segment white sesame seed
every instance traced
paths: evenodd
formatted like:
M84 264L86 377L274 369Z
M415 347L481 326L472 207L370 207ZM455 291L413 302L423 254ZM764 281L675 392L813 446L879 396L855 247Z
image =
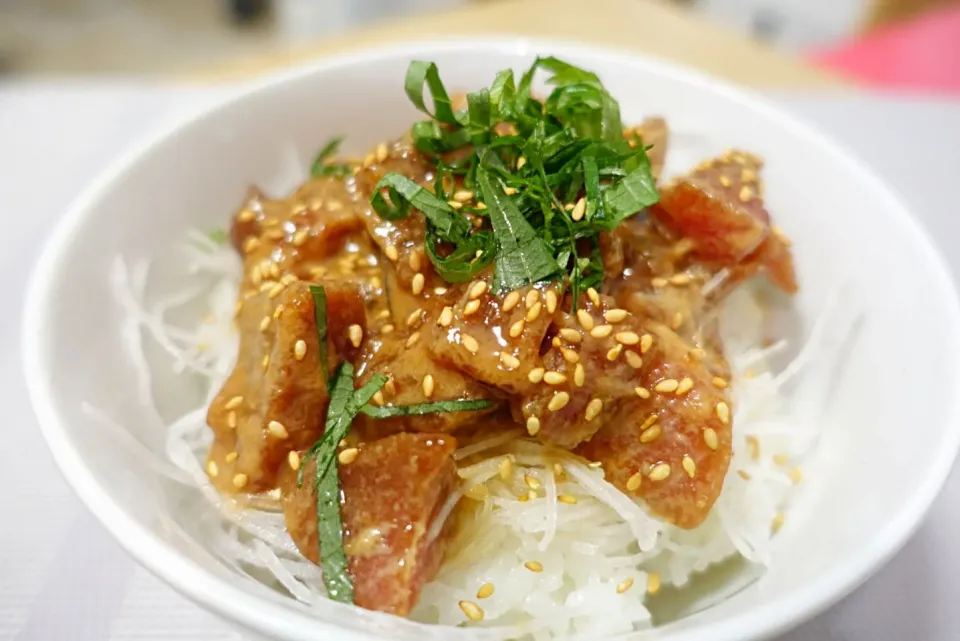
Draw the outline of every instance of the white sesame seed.
M652 468L648 475L648 478L653 481L662 481L669 477L671 470L670 464L664 463L660 463Z
M524 563L524 567L530 571L538 573L543 571L543 566L540 562L536 561L529 561Z
M243 488L247 484L248 480L248 476L243 473L239 473L234 476L232 480L232 484L238 489Z
M724 379L720 377L715 377L712 379L712 383L716 388L724 389L728 386L728 382Z
M754 436L747 436L746 439L751 459L755 460L759 460L760 456L760 444L758 439Z
M453 200L460 202L467 202L474 198L474 192L467 190L460 190L455 192L453 196Z
M785 516L783 512L778 512L774 518L771 524L772 531L775 533L781 529L785 521Z
M793 484L799 484L802 480L802 470L798 467L793 467L789 472L789 476Z
M660 436L662 432L661 428L659 424L655 424L641 432L640 442L645 444L651 442L655 440Z
M645 334L641 337L640 344L641 354L646 354L652 346L653 342L653 337L649 334Z
M465 317L474 314L479 310L480 304L480 300L469 300L465 305L463 311L463 316Z
M498 465L498 472L500 476L503 480L509 479L512 474L513 470L513 459L509 456L505 456Z
M588 422L594 419L601 413L603 406L603 401L598 398L593 398L587 405L585 411L585 418Z
M569 342L574 344L578 344L582 342L582 337L580 333L574 329L568 328L563 328L559 330L559 335L565 340Z
M242 223L252 222L256 218L256 213L249 209L242 209L237 215L237 220Z
M363 336L363 330L360 325L355 324L348 326L348 337L352 345L356 348L360 346Z
M634 332L628 331L626 332L618 332L614 337L617 342L626 345L635 345L641 341L641 338Z
M561 494L557 496L557 501L561 503L573 505L579 503L576 497L572 495L566 494Z
M585 330L590 331L595 327L595 322L591 315L584 309L577 310L577 319L580 324Z
M287 430L283 424L275 420L271 420L268 424L268 430L272 436L276 438L283 439L287 438L289 435Z
M239 457L239 453L236 451L230 451L224 458L224 459L227 463L231 463L235 461Z
M615 591L619 594L626 592L632 586L634 582L634 578L628 578L618 584Z
M651 572L653 573L648 574L647 581L647 592L652 595L655 595L660 590L661 584L661 578L660 574L656 572Z
M423 291L425 284L425 278L423 274L418 272L413 277L411 283L411 290L414 295L420 295Z
M690 276L684 273L679 273L671 276L669 280L670 284L677 286L681 286L689 284L691 280Z
M524 156L520 156L517 161L516 166L518 170L523 167L526 163L527 161L525 157Z
M635 492L642 484L642 474L638 471L629 477L626 483L626 489L631 492Z
M553 411L558 411L564 408L569 402L570 398L568 393L563 391L555 393L548 403L548 410Z
M294 349L294 353L296 361L301 361L305 357L307 349L306 341L300 339L295 342Z
M227 422L228 428L232 429L236 429L238 421L237 414L234 410L227 413Z
M423 377L422 382L422 386L423 392L426 398L431 398L434 392L435 385L434 376L428 374Z
M382 391L383 390L379 390L373 395L372 399L375 405L379 406L383 406L385 403L384 395Z
M663 379L654 386L654 390L661 393L672 393L676 391L679 386L678 380L674 379Z
M346 465L351 463L356 460L359 454L359 449L355 447L350 447L352 448L347 448L340 451L337 456L339 463Z
M715 409L716 415L723 425L729 424L730 420L730 412L729 407L727 403L723 401L720 401L716 404Z
M224 409L229 411L236 409L242 404L244 399L243 396L238 395L230 398L224 405Z
M421 337L420 332L413 332L408 338L405 344L407 348L413 347L418 342Z
M551 289L546 292L545 296L546 306L547 312L551 314L555 312L557 308L558 302L558 297L556 291Z
M482 599L490 597L494 592L494 584L490 583L485 583L481 585L476 594L477 598Z
M574 384L578 387L582 387L585 382L585 371L583 366L581 363L577 363L574 372Z
M453 310L449 305L443 308L437 322L438 325L445 327L449 326L452 322L453 318Z
M524 319L520 319L511 325L509 332L510 337L514 338L519 337L522 333L524 329L525 323Z
M679 396L683 395L689 392L693 387L693 380L689 377L685 377L679 381L675 394Z
M528 380L532 383L536 384L542 381L545 374L545 370L541 367L532 369L528 374Z
M591 287L587 291L588 297L595 306L600 306L600 301L599 294L595 288Z
M543 377L543 381L549 385L558 385L567 381L566 376L558 372L554 371L546 371Z
M514 356L510 354L505 352L501 352L499 358L504 367L509 370L513 370L519 367L520 363L519 359Z
M719 445L719 441L718 436L715 430L708 427L703 430L703 436L705 444L712 450L716 450Z
M627 350L625 354L626 362L627 360L628 365L634 369L640 369L643 365L643 361L639 354L635 352Z
M396 246L392 244L387 245L384 251L385 254L388 259L395 262L399 259L399 252Z
M659 277L655 277L651 279L651 285L655 288L661 288L667 286L668 282L665 278Z
M479 349L479 344L475 338L467 334L462 334L461 341L465 349L473 354L478 353Z
M517 189L516 188L507 186L508 187L504 187L503 191L505 195L509 196L513 195L517 193Z
M520 296L519 292L515 291L510 291L504 298L501 307L504 312L507 312L511 310L518 304L520 300Z
M574 221L579 221L583 218L585 211L586 206L586 202L585 198L581 197L576 203L571 213L571 216Z
M622 309L612 309L604 312L604 317L607 322L612 323L619 323L626 319L629 314L626 310Z
M684 470L690 478L694 478L696 473L696 463L689 455L685 455L682 460L681 464Z
M532 416L527 419L526 423L526 427L527 431L530 436L534 436L539 433L541 427L541 423L538 417Z
M529 309L539 300L540 295L538 290L534 289L530 289L527 293L524 298L525 307Z
M484 617L484 611L475 603L465 600L460 600L458 605L465 615L472 621L481 621Z
M619 356L623 350L623 345L617 344L607 352L606 356L607 360L612 362L616 360Z
M575 350L564 347L560 347L561 354L566 362L573 364L579 363L580 359L579 354Z
M266 332L270 325L271 320L271 316L264 316L261 320L259 327L260 332Z
M639 386L634 388L635 393L641 398L646 399L650 397L650 392L645 387Z
M541 484L539 480L535 477L529 474L524 474L524 482L530 489L536 490L540 488Z
M595 338L603 338L607 337L611 335L613 331L613 326L608 324L602 325L596 325L590 332L591 336Z
M273 299L281 293L285 287L282 283L277 283L267 292L268 298Z
M386 144L381 142L376 149L376 160L381 163L385 161L388 157L389 152Z
M486 282L481 280L474 283L469 290L468 297L471 301L479 298L487 291L488 286Z
M219 469L217 464L214 460L209 460L206 466L206 470L208 475L212 478L216 478L219 473Z
M301 460L299 455L297 451L291 450L288 455L287 460L288 464L292 470L296 471L300 469Z

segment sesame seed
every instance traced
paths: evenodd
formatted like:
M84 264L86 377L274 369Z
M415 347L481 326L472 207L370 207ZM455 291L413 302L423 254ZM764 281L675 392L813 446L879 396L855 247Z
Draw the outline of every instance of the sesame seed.
M682 313L678 311L674 314L671 326L674 330L678 329L683 325L684 317Z
M424 395L428 398L431 398L434 392L435 386L434 376L428 374L423 377L422 382L422 387Z
M238 408L242 403L244 399L243 396L238 395L230 398L224 405L224 410L233 410Z
M306 341L300 339L295 342L294 349L294 356L297 361L301 361L305 357L307 349Z
M595 322L591 315L585 310L581 309L577 311L577 318L579 323L585 330L590 331L595 327Z
M524 567L532 572L539 573L543 571L543 566L540 562L536 561L529 561L524 563Z
M627 331L629 332L618 332L614 337L616 341L622 344L627 345L635 345L641 341L641 337L634 332Z
M378 390L373 396L372 398L376 406L384 406L385 402L384 396L382 390Z
M579 354L575 350L568 348L564 347L560 347L561 354L566 362L573 364L579 363L580 359Z
M232 482L233 486L239 489L243 488L247 484L248 480L248 476L243 473L238 473L233 477Z
M771 524L772 531L775 533L781 529L785 521L785 516L783 512L778 512L774 518Z
M673 393L678 389L679 385L678 381L675 379L664 379L659 382L654 386L654 390L658 392L665 393Z
M587 404L585 412L585 418L588 422L594 419L601 413L603 406L603 401L598 398L594 398Z
M398 250L396 246L392 244L386 246L384 252L388 259L392 261L397 261L399 258L399 254Z
M623 593L630 589L634 583L634 578L628 578L618 584L615 591L619 594Z
M237 451L231 451L226 455L224 460L228 463L232 463L233 462L238 458L239 454Z
M216 462L212 460L209 460L206 466L206 470L208 474L211 478L215 478L218 476L219 470L218 466Z
M476 281L471 287L468 294L468 298L471 300L477 299L484 294L487 290L488 286L486 281Z
M494 585L491 583L485 583L481 585L476 594L477 598L482 599L490 597L494 592Z
M248 209L244 209L237 214L237 220L242 223L252 222L255 219L256 215L253 211Z
M654 424L653 426L641 432L640 442L645 444L651 442L655 440L661 435L662 431L658 424Z
M628 365L634 369L639 369L643 366L643 361L640 355L635 352L631 351L626 351L625 356Z
M725 425L729 424L730 420L730 411L729 407L727 403L723 401L719 401L715 407L715 411L718 418L721 422Z
M271 319L271 316L264 316L259 325L259 330L264 333L269 327Z
M265 354L261 362L262 370L265 371L269 368L270 360L270 354Z
M722 187L729 188L732 184L732 183L729 177L725 175L721 175L719 178L719 181Z
M360 346L363 336L363 330L360 325L355 324L348 326L348 337L352 345L356 348Z
M381 143L376 149L376 158L377 162L383 162L387 159L388 155L388 149L386 143Z
M639 386L634 388L635 393L641 398L646 399L650 397L650 392L645 387Z
M802 470L798 467L794 467L796 468L791 469L789 473L789 477L794 484L799 484L802 480Z
M516 166L517 170L521 168L525 165L527 161L525 157L524 156L520 156L517 161Z
M453 200L448 200L447 203L449 205L455 210L459 210L463 207L463 203Z
M477 604L470 601L462 600L458 604L460 608L469 619L473 621L481 621L484 617L484 611Z
M694 478L696 473L696 463L689 455L685 455L682 460L681 464L684 470L690 478Z
M715 377L712 379L712 383L716 388L724 389L728 386L728 382L724 379L720 377Z
M642 483L642 474L638 471L629 477L626 483L626 489L631 492L635 492L638 488L639 489Z
M289 435L284 425L278 421L272 420L268 424L268 430L271 435L277 438L284 439L288 437Z
M641 354L646 354L652 346L653 342L653 337L649 334L644 334L641 338L640 342Z
M558 385L567 381L566 376L558 372L554 371L546 371L543 377L543 381L549 385Z
M291 469L295 471L299 470L301 464L301 460L299 455L297 451L291 450L287 457L287 462Z
M453 198L455 201L462 202L467 202L474 198L474 192L467 190L461 190L454 193Z
M603 315L606 321L610 323L617 323L621 322L626 319L629 314L626 310L622 309L613 309L606 311Z
M515 291L510 291L504 298L501 307L504 312L507 312L511 310L519 303L520 297L519 292Z
M525 318L526 322L532 322L536 320L539 316L542 310L543 305L538 301L527 311Z
M504 194L508 196L513 195L517 193L517 189L513 187L508 186L503 189Z
M511 325L509 332L510 337L514 338L519 337L522 333L524 329L525 323L524 319L520 319Z
M603 463L599 461L596 461L588 463L588 468L593 469L598 469L602 467Z
M478 353L479 349L479 345L477 340L472 336L464 333L461 337L461 341L464 348L471 353L474 354Z
M674 275L670 277L669 281L672 285L679 286L687 285L692 281L688 274L680 273Z
M279 304L275 309L272 315L275 320L278 319L281 315L284 309L284 305L283 304Z
M571 213L571 216L574 221L579 221L583 218L585 211L586 206L586 202L585 198L581 197L576 203Z
M753 460L758 460L760 457L760 447L759 440L754 436L746 436L746 442L748 446L750 455Z
M338 456L338 460L341 464L346 465L351 463L356 460L359 454L359 449L355 447L351 447L343 450L339 452Z
M788 457L782 454L778 454L773 456L773 461L778 465L786 465L789 461Z
M395 325L389 323L384 325L380 328L380 332L385 335L392 333L395 329Z
M737 472L740 477L745 480L751 480L752 476L747 472L744 470L738 470Z
M489 490L484 483L480 483L469 488L466 492L466 496L477 501L482 501L489 497Z
M463 317L469 316L475 313L479 310L480 304L480 300L469 300L465 305L463 311Z
M607 360L612 362L616 360L619 356L623 350L623 346L619 344L609 350L606 355Z
M525 307L529 309L539 300L539 291L535 289L530 289L527 293L524 298Z
M235 411L230 411L227 415L227 422L228 428L233 429L237 428L237 415Z
M753 198L754 194L752 189L748 186L744 185L741 189L739 193L739 197L740 201L744 202L748 202Z
M391 314L390 310L388 309L383 309L378 313L377 318L382 320L385 319L390 318Z
M553 411L558 411L564 408L569 402L570 398L568 393L562 391L555 394L550 400L548 404L548 410Z
M526 423L526 427L527 431L530 436L534 436L540 431L541 427L541 423L538 417L532 416L527 419Z
M653 481L662 481L669 477L671 470L670 464L664 463L660 463L652 468L648 475L648 478Z
M304 228L305 229L300 229L295 232L292 237L292 243L298 247L303 245L306 241L308 237L309 230Z
M244 253L249 253L253 251L260 246L261 242L258 238L251 236L244 241L243 246Z
M607 337L611 335L613 331L613 326L608 324L602 325L596 325L590 332L591 336L595 338L603 338Z
M685 394L689 392L693 387L693 380L689 377L685 377L679 381L677 388L675 391L676 395L680 396Z
M520 365L520 361L514 356L510 354L505 352L500 352L499 358L504 367L510 370L516 369Z
M405 344L407 348L413 347L419 340L421 336L420 332L413 332L408 338Z
M647 592L652 595L655 595L660 590L661 584L661 577L659 573L654 572L647 575Z
M530 500L530 498L528 494L523 494L519 496L518 495L517 500L520 502L526 502Z
M534 490L540 489L541 485L540 481L531 475L525 473L524 478L524 483L530 488Z
M419 324L422 320L423 311L422 308L418 308L410 313L407 318L405 322L407 327L412 328Z
M659 277L655 277L651 279L651 285L655 288L661 288L667 286L668 282L665 278Z
M564 205L564 210L567 211L572 211L573 207L574 209L574 204L572 203L568 203Z
M512 474L513 470L513 462L511 458L507 456L500 462L498 466L498 470L500 477L504 480L509 479Z
M528 374L528 379L530 382L535 384L540 382L543 380L545 373L545 368L539 367L531 370Z
M578 363L577 364L574 371L574 384L578 387L582 387L585 382L585 370L582 364Z
M272 299L279 295L283 290L285 286L280 283L276 283L278 284L273 285L271 289L267 292L268 298Z
M421 271L422 264L422 260L421 253L417 250L412 250L408 257L408 264L412 271L417 272Z
M719 445L719 441L718 436L715 430L708 427L703 430L703 436L705 444L712 450L716 450Z
M564 328L559 330L559 333L562 338L570 343L577 344L581 343L582 339L582 335L577 331L573 329L569 328Z
M552 314L556 311L558 303L558 297L556 291L551 289L547 291L545 295L546 307L547 311Z
M599 294L595 288L591 287L587 291L588 297L595 306L600 306L600 301Z
M413 277L411 283L411 290L414 295L420 295L424 288L425 282L425 278L423 274L418 272Z
M446 327L452 323L453 319L453 310L449 305L443 308L437 322L438 325Z

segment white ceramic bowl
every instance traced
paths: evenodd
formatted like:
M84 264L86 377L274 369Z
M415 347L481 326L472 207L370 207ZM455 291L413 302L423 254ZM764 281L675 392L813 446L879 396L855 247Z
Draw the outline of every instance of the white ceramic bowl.
M250 182L277 193L293 187L316 149L332 134L344 133L356 151L405 130L416 116L402 92L402 79L410 58L436 60L450 87L471 88L489 83L498 69L525 67L537 52L556 55L597 71L622 105L625 122L637 121L645 114L664 114L677 134L671 142L670 167L679 169L733 145L765 156L768 206L793 241L802 289L794 306L807 327L841 279L846 281L865 315L834 384L836 395L820 420L824 433L816 459L806 468L805 492L775 543L773 564L764 578L710 609L637 637L689 641L759 639L779 633L834 603L887 561L915 530L944 481L960 443L960 312L949 272L921 228L899 201L866 167L812 129L778 112L761 98L664 62L564 43L482 39L452 43L412 44L330 59L274 78L164 133L119 162L79 199L54 232L33 278L26 311L24 361L32 401L54 457L82 500L136 559L199 604L266 638L290 640L392 638L425 638L416 625L377 614L358 616L342 605L328 604L312 617L286 599L252 589L210 563L161 525L167 517L163 493L177 490L140 463L79 409L84 400L105 410L150 446L161 442L156 420L138 401L137 388L117 330L120 311L110 293L108 271L115 255L158 255L180 240L187 227L222 227Z

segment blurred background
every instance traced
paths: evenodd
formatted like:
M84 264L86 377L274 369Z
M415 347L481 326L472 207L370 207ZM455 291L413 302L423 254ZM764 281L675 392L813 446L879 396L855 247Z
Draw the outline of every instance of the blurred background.
M265 60L291 59L355 30L402 19L408 22L422 17L473 9L466 5L523 4L526 0L0 0L0 74L23 76L51 76L127 75L176 78L203 76L212 79L225 70L267 71ZM627 0L623 4L655 4L742 37L759 41L822 68L838 71L849 78L891 84L919 85L929 89L958 89L960 72L960 0ZM517 31L517 25L504 24L504 30ZM461 32L471 31L467 22Z

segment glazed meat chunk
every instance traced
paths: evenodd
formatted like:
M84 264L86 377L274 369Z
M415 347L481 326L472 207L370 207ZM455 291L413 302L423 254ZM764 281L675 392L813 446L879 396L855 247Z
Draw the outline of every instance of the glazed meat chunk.
M436 524L439 533L432 537L432 529L457 480L452 454L457 445L451 437L425 434L398 434L382 439L360 444L358 456L351 463L339 466L344 545L354 589L355 602L357 606L399 615L407 615L418 601L422 587L437 574L447 541L447 524ZM292 538L303 555L315 563L320 562L317 535L316 497L311 481L315 469L312 457L304 466L303 483L299 489L296 484L297 472L286 465L282 477L283 506L285 521Z

